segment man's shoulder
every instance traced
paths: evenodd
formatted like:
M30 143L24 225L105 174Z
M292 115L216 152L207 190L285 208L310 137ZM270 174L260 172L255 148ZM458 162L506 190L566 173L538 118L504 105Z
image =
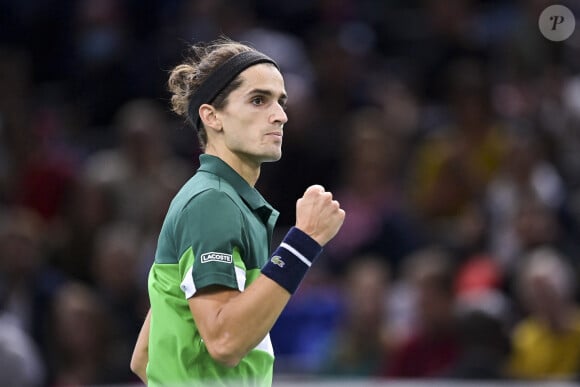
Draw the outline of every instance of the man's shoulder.
M216 207L214 206L239 207L240 196L230 184L225 180L216 175L205 173L197 173L183 186L174 199L172 204L174 210L181 211L187 208L205 207L207 206Z

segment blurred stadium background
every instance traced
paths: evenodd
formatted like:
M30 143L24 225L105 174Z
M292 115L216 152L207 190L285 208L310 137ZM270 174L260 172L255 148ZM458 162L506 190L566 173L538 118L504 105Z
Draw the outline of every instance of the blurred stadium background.
M249 43L275 58L281 64L290 98L282 161L264 166L258 188L281 213L278 239L293 222L295 201L309 184L318 183L333 191L349 214L343 230L325 250L273 330L272 337L277 352L276 385L440 386L477 381L477 385L573 385L580 370L579 258L580 172L580 32L561 42L547 41L538 30L539 13L554 2L541 0L299 0L285 1L249 0L0 0L0 384L17 386L122 385L139 384L128 368L132 348L148 306L146 278L164 213L173 194L196 170L199 151L194 132L168 110L167 72L182 59L188 44L226 36ZM580 15L579 1L562 1L576 16Z

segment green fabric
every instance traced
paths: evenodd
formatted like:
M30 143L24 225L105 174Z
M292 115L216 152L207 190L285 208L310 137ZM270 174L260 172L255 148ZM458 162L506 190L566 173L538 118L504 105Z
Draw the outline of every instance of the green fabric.
M152 313L149 346L149 361L147 372L149 385L207 385L266 386L271 385L274 356L268 336L234 368L227 368L214 361L208 353L189 310L187 299L200 289L210 285L221 285L242 291L253 282L270 255L270 243L273 230L278 214L264 199L224 162L214 156L202 155L200 169L184 186L172 201L160 234L154 263L149 274L149 294Z

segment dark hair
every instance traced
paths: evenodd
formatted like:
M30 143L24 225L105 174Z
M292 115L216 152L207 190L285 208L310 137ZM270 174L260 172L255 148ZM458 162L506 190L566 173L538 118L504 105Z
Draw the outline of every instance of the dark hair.
M233 56L246 51L257 51L251 47L228 38L223 37L207 44L199 44L191 47L191 54L183 63L176 66L170 73L168 84L169 91L172 93L171 102L172 111L185 118L193 127L197 118L191 116L189 112L189 105L193 94L197 89L208 77L213 71ZM229 94L241 85L241 78L237 77L218 94L211 104L217 109L221 109L226 105ZM207 133L202 123L198 129L198 136L201 147L204 151L207 144Z

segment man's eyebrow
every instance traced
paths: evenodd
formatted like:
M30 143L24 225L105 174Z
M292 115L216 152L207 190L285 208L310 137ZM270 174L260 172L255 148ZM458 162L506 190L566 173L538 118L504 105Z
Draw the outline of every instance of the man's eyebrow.
M258 94L270 97L274 96L274 94L271 90L263 89L253 89L247 94L251 95L254 94ZM288 98L286 93L281 93L279 98L283 100L287 100L287 98Z

